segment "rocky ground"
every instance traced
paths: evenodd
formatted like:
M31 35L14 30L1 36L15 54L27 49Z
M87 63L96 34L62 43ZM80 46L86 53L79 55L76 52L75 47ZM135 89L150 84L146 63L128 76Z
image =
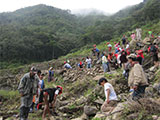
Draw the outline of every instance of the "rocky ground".
M152 65L150 61L151 57L147 54L145 54L144 68L150 84L146 90L146 94L145 98L141 99L137 102L135 102L130 99L130 95L128 91L129 89L127 84L127 80L123 77L121 68L116 70L112 68L111 72L104 74L102 70L100 62L95 60L93 62L93 68L90 70L85 69L81 70L75 66L77 62L83 58L79 57L70 59L70 62L73 67L73 70L66 70L62 69L62 64L64 59L55 60L47 62L23 66L15 69L1 70L0 75L0 89L1 87L0 94L0 119L17 120L19 109L20 103L20 99L19 95L17 91L17 87L20 79L23 75L23 74L29 70L30 66L34 65L35 66L42 70L43 73L45 73L45 79L46 87L52 87L56 85L60 85L63 86L64 90L62 95L58 97L56 105L57 116L54 116L55 120L160 120L160 105L159 88L158 88L160 81L160 69L155 69ZM119 99L119 102L117 106L112 112L112 113L106 116L106 115L100 112L100 107L104 101L105 98L103 88L97 84L100 77L106 77L109 81L114 87ZM49 84L47 82L47 69L52 65L55 69L55 81ZM41 120L42 109L34 112L29 115L29 120ZM148 51L144 45L144 44L148 44L147 37L141 44L144 51ZM132 42L132 47L135 47Z

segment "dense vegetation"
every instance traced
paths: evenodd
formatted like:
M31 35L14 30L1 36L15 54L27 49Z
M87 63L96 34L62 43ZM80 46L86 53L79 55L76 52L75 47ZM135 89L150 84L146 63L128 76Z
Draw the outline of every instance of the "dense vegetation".
M74 51L87 44L99 43L107 40L108 41L121 35L125 32L134 30L137 27L147 26L145 25L151 26L155 25L159 22L160 14L160 10L159 8L160 4L159 0L146 0L139 4L125 9L120 11L112 16L96 15L97 16L91 15L83 17L78 17L69 13L71 12L67 10L62 10L49 6L43 5L39 5L18 10L14 12L10 13L1 13L0 16L0 64L1 68L5 67L6 63L22 63L35 62L49 60L53 59L66 54L72 51ZM156 31L152 30L158 34L159 31L156 28Z

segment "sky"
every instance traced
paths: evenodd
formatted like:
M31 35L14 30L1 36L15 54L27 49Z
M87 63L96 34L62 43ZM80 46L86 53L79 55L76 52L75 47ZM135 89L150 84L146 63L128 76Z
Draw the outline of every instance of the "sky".
M68 9L72 11L73 12L80 9L90 9L90 8L99 10L103 11L107 13L114 13L128 6L137 4L143 1L144 0L0 0L0 12L9 12L14 11L18 9L22 8L39 4L44 4L56 7L62 9Z

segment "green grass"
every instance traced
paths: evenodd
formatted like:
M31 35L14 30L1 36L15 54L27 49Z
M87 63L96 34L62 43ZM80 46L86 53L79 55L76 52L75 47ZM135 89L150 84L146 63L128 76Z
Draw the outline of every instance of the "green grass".
M4 90L0 90L0 95L7 99L13 99L19 96L20 96L18 92L19 91L12 91Z
M105 120L105 118L94 118L91 120Z

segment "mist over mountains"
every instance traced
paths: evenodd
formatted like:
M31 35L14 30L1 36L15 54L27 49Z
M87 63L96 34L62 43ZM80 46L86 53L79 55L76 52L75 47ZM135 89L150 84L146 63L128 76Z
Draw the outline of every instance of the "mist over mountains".
M89 8L91 9L82 9L72 10L71 13L77 15L77 16L81 16L94 15L106 15L106 16L110 15L110 14L100 10L93 8Z

